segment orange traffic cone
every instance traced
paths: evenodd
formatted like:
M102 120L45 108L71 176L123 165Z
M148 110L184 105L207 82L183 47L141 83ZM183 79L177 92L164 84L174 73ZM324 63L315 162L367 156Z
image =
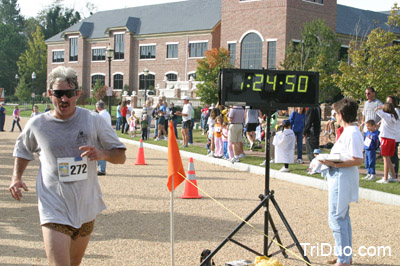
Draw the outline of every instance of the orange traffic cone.
M197 183L195 175L195 171L194 166L193 159L192 156L189 160L188 170L187 173L187 177L193 184L186 180L185 184L185 188L184 195L180 197L182 198L185 199L191 199L202 198L202 196L198 194Z
M137 161L136 159L135 165L146 165L144 156L143 141L141 138L139 148L137 156Z

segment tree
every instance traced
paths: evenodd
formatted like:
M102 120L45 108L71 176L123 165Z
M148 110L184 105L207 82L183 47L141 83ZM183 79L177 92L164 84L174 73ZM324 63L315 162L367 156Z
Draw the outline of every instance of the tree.
M356 40L350 42L348 53L350 64L342 61L339 66L340 74L333 75L334 80L344 95L360 100L365 99L364 91L366 87L374 87L377 93L376 97L383 101L385 100L386 96L393 94L398 94L400 81L400 45L396 45L395 42L398 38L394 33L390 31L393 27L400 27L400 22L399 9L396 3L388 18L388 23L390 30L386 31L380 28L373 29L367 37L367 39L361 42Z
M41 94L46 91L47 64L47 50L46 46L44 42L44 36L39 26L37 26L36 31L32 36L32 40L28 40L28 48L20 57L18 63L17 61L19 75L21 76L20 82L24 83L28 86L17 86L19 87L28 89L30 92L31 87L36 94ZM36 78L33 85L31 76L34 71L36 74Z
M47 39L55 35L73 25L80 21L81 17L79 12L78 12L73 9L66 8L61 5L61 1L56 0L51 6L39 12L38 19L40 24L43 28L45 39Z
M218 93L217 89L218 81L218 76L220 68L232 68L233 66L230 62L230 58L229 51L224 48L217 49L213 48L205 52L205 58L197 61L198 63L196 80L204 82L197 85L197 96L201 97L201 102L209 104L214 103L218 101Z
M7 25L11 25L15 26L18 32L22 32L22 31L24 27L24 19L22 15L20 15L20 9L17 3L17 0L1 0L0 3L0 20L3 24Z
M304 24L301 34L303 39L299 43L295 45L291 43L286 52L286 57L281 66L286 70L309 71L314 71L319 72L319 98L321 102L331 102L340 91L334 82L331 75L337 72L340 48L340 44L334 31L320 18Z

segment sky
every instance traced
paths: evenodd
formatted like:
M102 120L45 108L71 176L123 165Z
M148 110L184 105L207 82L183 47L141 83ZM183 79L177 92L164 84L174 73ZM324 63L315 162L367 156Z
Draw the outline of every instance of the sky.
M172 2L183 1L181 0L62 0L63 5L69 8L73 8L78 11L86 17L88 16L88 10L86 7L87 2L93 3L97 10L95 11L100 11L130 7ZM367 10L378 11L386 11L390 10L394 3L399 3L400 0L337 0L337 3L340 4ZM55 1L53 0L18 0L22 15L29 17L36 16L39 11L45 8ZM324 0L328 2L333 0Z

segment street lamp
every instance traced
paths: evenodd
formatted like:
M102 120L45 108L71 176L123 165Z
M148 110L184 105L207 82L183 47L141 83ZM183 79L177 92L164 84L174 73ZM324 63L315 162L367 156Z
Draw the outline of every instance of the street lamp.
M108 58L109 76L109 82L108 87L109 85L109 91L110 89L111 93L108 93L108 97L109 113L111 117L111 98L112 94L111 83L111 58L112 60L114 50L112 49L110 44L109 43L106 49L106 57Z
M19 76L17 73L15 76L16 81L16 85L14 93L15 95L16 89L18 86L18 82Z
M148 85L147 87L148 83L147 85L148 81L147 83L148 79L149 71L146 67L143 71L145 79L145 85L144 83L145 87L145 104L147 100L147 89Z
M33 110L34 102L35 95L34 90L34 81L36 78L36 73L34 72L32 72L32 77L31 75L32 79L32 89L31 93L32 103L32 108Z

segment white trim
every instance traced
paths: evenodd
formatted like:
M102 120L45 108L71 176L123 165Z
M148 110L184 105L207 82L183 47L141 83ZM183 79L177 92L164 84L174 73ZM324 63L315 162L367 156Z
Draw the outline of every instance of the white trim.
M65 49L55 49L50 51L54 52L63 51L65 52Z
M195 41L189 41L189 44L194 43L202 43L206 42L208 44L209 41L207 40L197 40Z
M275 42L279 39L275 38L271 38L269 39L265 39L266 42Z
M168 45L179 44L179 42L167 42L164 44Z
M239 3L244 3L253 2L262 1L260 0L241 0L243 1L239 1Z
M91 77L95 75L107 76L105 75L107 74L99 73L95 73L91 74Z
M100 47L91 47L92 51L94 49L106 49L105 45L104 47L102 46Z
M114 59L111 61L115 62L113 61L118 62L122 62L126 60L122 59Z
M321 3L314 2L307 0L303 0L301 1L305 2L318 5L322 6L325 4Z
M154 61L157 59L155 58L151 58L147 59L139 59L139 61Z
M69 62L64 62L67 63L76 64L80 62L78 61L67 61Z
M139 44L139 47L144 46L156 46L156 43L150 43L146 44Z
M165 73L164 76L166 76L168 74L174 74L178 76L178 72L174 71L169 71Z
M123 76L124 76L124 73L122 72L116 72L111 75L113 76L119 74Z
M200 57L190 57L187 59L201 59L206 57L204 56Z
M79 38L79 36L75 36L77 35L73 36L68 36L69 39L74 38Z
M178 57L174 58L167 58L167 57L164 59L169 60L178 60L179 58Z
M192 74L196 74L196 71L191 71L187 73L187 77L188 76Z
M262 42L264 42L264 39L260 32L259 32L255 30L250 30L246 32L241 36L241 37L239 41L240 45L241 44L245 36L246 36L251 33L255 33L256 34L261 38Z
M302 40L295 39L291 39L292 42L300 43L301 41Z
M105 63L107 61L103 60L105 61L101 60L93 60L90 62L96 63L100 63L98 62L102 63Z
M227 41L227 44L237 44L237 41Z
M124 34L124 36L126 32L124 31L117 31L119 32L114 32L111 34L116 35Z
M154 75L155 77L156 73L154 72L150 72L149 70L149 74ZM137 76L144 75L144 72L141 72L137 74L139 75Z
M52 64L64 64L64 62L52 62Z

